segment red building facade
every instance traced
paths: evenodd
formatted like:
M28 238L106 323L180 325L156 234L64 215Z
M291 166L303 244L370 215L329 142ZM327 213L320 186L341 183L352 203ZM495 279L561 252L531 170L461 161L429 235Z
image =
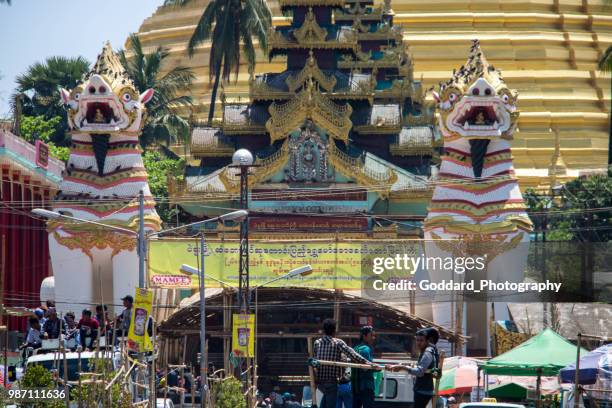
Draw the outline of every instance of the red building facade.
M1 173L0 194L0 271L2 275L2 292L4 305L33 308L40 305L40 288L42 280L51 274L49 258L48 239L45 223L31 214L32 208L47 208L56 192L65 166L61 161L49 157L45 144L35 146L14 135L8 130L0 129L0 169ZM25 319L9 318L9 330L23 330L25 326Z

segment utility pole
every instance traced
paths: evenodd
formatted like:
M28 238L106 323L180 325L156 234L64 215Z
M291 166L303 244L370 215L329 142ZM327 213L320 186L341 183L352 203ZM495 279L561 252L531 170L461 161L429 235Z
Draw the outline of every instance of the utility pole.
M248 230L249 226L249 217L247 215L240 225L240 237L239 260L239 310L243 313L248 313L250 308L249 272L249 234ZM247 210L248 208L248 176L249 166L240 166L240 208Z
M205 234L202 229L200 239L200 269L199 280L200 300L199 304L200 308L200 367L201 389L201 408L205 408L206 404L207 372L206 343L206 320L205 297Z
M240 313L246 315L250 314L249 251L249 218L247 213L240 225L239 271L239 281L238 300ZM250 167L252 167L254 163L253 155L246 149L239 149L233 154L232 161L232 167L240 169L240 208L248 211L248 175ZM246 355L246 361L249 366L247 370L247 377L245 383L245 389L247 397L247 406L251 406L252 402L252 380L254 376L252 375L254 362L252 356Z
M139 288L145 288L145 262L146 250L145 235L144 212L144 195L142 190L140 190L139 195L139 218L138 245L139 269Z
M143 190L139 190L139 227L137 241L138 250L137 251L139 263L139 285L138 283L139 290L145 288L145 262L146 250L144 220L144 197ZM144 359L144 353L138 353L138 360L143 363ZM150 388L148 398L151 402L151 393L156 392ZM133 320L131 324L135 324ZM144 394L146 396L146 389Z

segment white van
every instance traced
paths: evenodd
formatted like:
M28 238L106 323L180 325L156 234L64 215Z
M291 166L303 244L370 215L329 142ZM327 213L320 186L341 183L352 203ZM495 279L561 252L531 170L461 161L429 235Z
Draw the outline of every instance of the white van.
M50 352L46 353L38 353L29 357L27 360L24 371L27 371L28 367L35 365L41 365L48 370L52 370L57 369L60 378L64 378L64 357L63 353ZM120 365L120 352L102 351L98 352L92 351L80 352L81 364L81 372L88 372L90 367L90 362L97 358L112 359L113 369L117 369ZM77 381L79 376L79 353L75 352L66 352L66 363L68 370L68 381Z
M410 406L414 403L413 386L413 376L404 371L398 372L392 372L381 370L382 378L379 388L379 393L375 397L374 408L397 408ZM302 406L306 408L312 407L312 394L310 386L304 386L303 391ZM390 364L398 364L398 360L387 360L375 359L374 362L381 365ZM323 395L318 389L316 393L317 402L317 406L320 406Z
M414 386L414 377L405 371L396 372L392 372L381 370L382 380L379 386L379 393L375 398L375 402L374 407L379 408L394 408L410 406L414 403L413 384ZM399 364L396 360L390 360L374 359L374 362L380 365L393 364Z

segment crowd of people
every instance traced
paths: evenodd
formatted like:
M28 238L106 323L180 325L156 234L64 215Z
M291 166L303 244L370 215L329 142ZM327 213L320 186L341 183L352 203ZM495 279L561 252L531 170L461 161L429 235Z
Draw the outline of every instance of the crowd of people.
M88 308L83 309L78 322L74 312L70 311L60 318L54 304L50 302L36 309L33 314L28 320L28 327L25 341L20 348L23 350L23 359L27 357L28 350L35 350L41 348L44 340L62 340L65 348L72 349L79 347L84 351L90 351L94 349L97 341L104 336L107 344L111 344L112 339L118 344L120 338L128 335L133 305L133 297L128 295L122 298L124 309L114 320L109 315L108 306L100 304L95 307L95 314Z
M314 367L317 388L323 395L320 408L373 408L375 397L375 372L384 370L396 372L405 371L414 376L414 408L425 408L434 395L434 380L439 373L439 357L436 345L440 334L433 328L419 330L415 337L415 344L420 353L416 366L394 365L381 366L373 362L376 334L373 326L363 326L360 330L360 342L352 349L344 341L336 337L336 322L332 319L326 319L323 323L323 336L314 342L314 355L311 363ZM130 327L133 307L133 299L130 295L122 298L124 309L115 319L110 319L107 305L97 305L94 313L88 309L83 310L77 323L74 313L68 312L63 317L59 316L53 304L36 309L30 320L25 343L21 346L24 351L24 361L29 351L41 348L43 340L60 339L70 349L93 350L99 337L105 336L108 344L127 335ZM262 408L298 408L302 407L295 394L287 392L282 393L276 388L267 396L258 393L256 406ZM162 372L158 373L158 380L166 376L169 386L189 388L184 379L174 378L179 373L174 371L168 373ZM346 368L333 362L348 362L361 364L361 368ZM199 378L194 381L199 389Z
M281 393L278 387L275 387L275 390L269 393L268 398L262 393L258 393L256 407L271 408L302 408L302 404L298 401L298 397L294 394L287 392Z

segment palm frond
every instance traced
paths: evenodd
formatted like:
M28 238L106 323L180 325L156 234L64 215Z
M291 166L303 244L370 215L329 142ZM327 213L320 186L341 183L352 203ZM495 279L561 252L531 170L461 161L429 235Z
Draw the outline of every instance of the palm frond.
M163 143L169 144L172 140L186 139L185 132L189 132L188 122L177 113L177 108L192 105L192 97L186 94L195 77L194 73L188 67L175 67L166 73L162 73L163 62L170 54L166 48L159 46L154 51L145 54L139 38L135 35L131 35L128 44L130 55L126 57L126 52L120 50L120 57L129 75L140 93L151 87L155 91L151 100L147 105L147 117L140 141L145 149L148 145Z
M165 0L163 4L163 6L184 6L191 2L193 0Z
M251 34L246 26L241 26L241 37L243 44L243 52L247 59L247 63L250 69L254 68L256 61L256 53Z
M267 52L267 36L272 23L272 14L267 4L264 0L245 0L243 9L244 15L242 21L246 22L247 30L250 34L250 36L255 36L258 40L263 51Z
M608 73L612 72L612 46L609 46L605 51L600 58L598 62L598 69L602 71L602 72L606 72Z
M209 39L210 39L212 27L217 19L221 6L219 0L214 0L208 4L199 20L193 33L188 43L188 53L190 57L194 54L196 46Z

